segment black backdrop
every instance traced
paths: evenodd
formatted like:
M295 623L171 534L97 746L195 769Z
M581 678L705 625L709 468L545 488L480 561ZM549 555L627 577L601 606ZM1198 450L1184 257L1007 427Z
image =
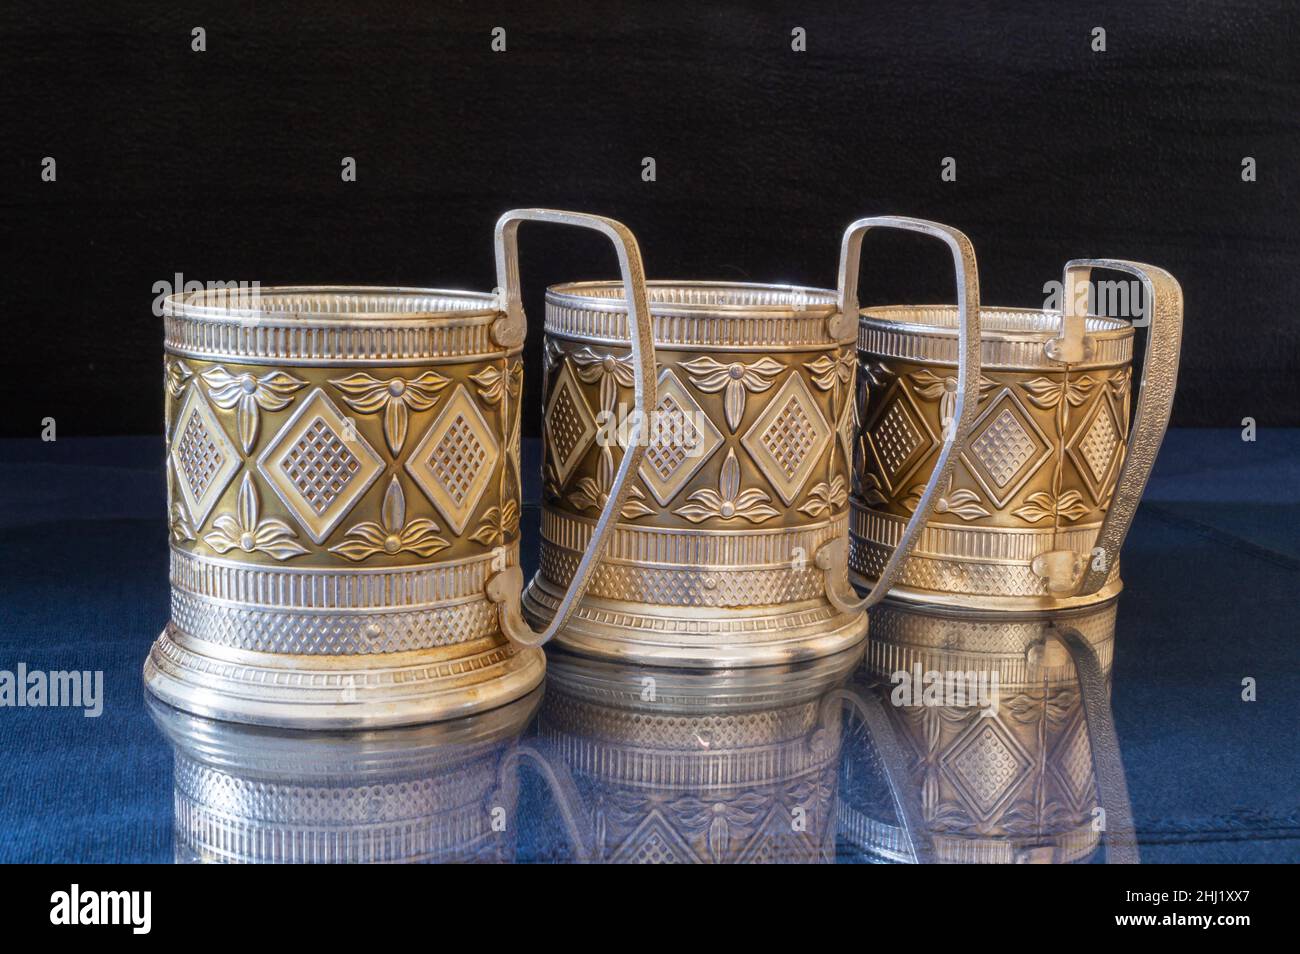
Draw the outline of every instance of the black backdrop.
M490 230L497 215L515 204L569 207L615 216L637 231L650 276L833 283L839 233L853 217L888 212L935 218L966 230L979 252L986 303L1036 306L1068 257L1128 257L1164 265L1184 283L1187 323L1176 425L1300 425L1300 341L1295 304L1300 294L1300 5L1293 0L1058 4L951 1L824 5L533 3L394 4L335 1L304 4L44 3L0 12L3 216L6 343L0 350L1 434L36 436L43 416L55 416L60 434L148 433L161 429L161 325L151 312L153 284L181 271L187 279L273 283L376 283L489 289L494 283ZM865 303L949 299L952 270L937 242L880 235L868 240L862 299ZM548 281L614 276L614 257L597 237L534 226L522 232L534 359L540 342L541 290ZM57 182L41 182L42 157L57 159ZM342 157L356 157L357 182L341 181ZM192 27L206 29L207 52L191 52ZM656 158L657 182L641 181L642 157ZM1257 182L1241 181L1242 157L1256 158ZM807 53L791 51L792 28L807 30ZM957 159L957 181L940 181L944 156ZM507 52L490 50L494 26L506 28ZM1106 53L1090 49L1095 26L1106 29Z

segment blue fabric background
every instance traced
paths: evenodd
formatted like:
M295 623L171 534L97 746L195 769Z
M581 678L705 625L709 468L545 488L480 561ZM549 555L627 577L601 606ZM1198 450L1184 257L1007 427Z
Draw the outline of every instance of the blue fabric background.
M1300 681L1296 617L1300 604L1300 431L1262 431L1254 444L1233 431L1171 431L1125 550L1112 699L1145 861L1300 861L1300 751L1295 687ZM0 441L0 668L104 669L106 711L96 720L69 709L0 709L0 861L126 862L171 860L171 753L145 713L139 667L168 614L161 438ZM535 556L536 506L526 507L525 559ZM1241 679L1258 679L1258 702L1241 702ZM536 445L527 447L525 473L537 473Z

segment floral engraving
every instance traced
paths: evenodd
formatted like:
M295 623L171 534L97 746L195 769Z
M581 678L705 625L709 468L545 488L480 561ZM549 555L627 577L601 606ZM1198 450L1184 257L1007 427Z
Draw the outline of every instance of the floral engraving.
M579 511L591 509L602 510L607 504L615 473L612 449L607 446L602 447L596 478L584 477L577 481L576 490L568 495L568 502ZM622 518L631 520L656 512L645 502L645 494L638 486L631 485L620 514Z
M761 393L771 388L777 375L784 369L783 365L768 356L748 364L737 362L723 364L708 356L703 356L681 364L688 373L689 379L694 386L706 393L724 392L724 412L729 429L734 433L742 420L748 393Z
M432 519L417 518L407 523L405 494L395 474L391 479L382 503L380 521L363 521L348 529L344 535L348 539L328 549L356 562L378 552L390 555L407 552L423 557L429 557L450 545L448 541L436 534L440 529Z
M428 411L437 401L436 394L450 383L448 379L432 370L411 379L397 377L381 380L363 372L358 372L340 379L331 379L329 383L339 389L346 404L353 410L362 414L371 414L383 409L385 439L393 454L401 453L408 431L410 411Z
M742 518L752 523L759 523L778 515L778 511L770 505L770 496L758 488L740 491L740 468L733 449L729 449L721 469L718 492L707 488L692 492L687 498L690 503L675 510L675 513L694 523L698 523L710 518L720 518L726 520Z
M1107 379L1107 383L1110 389L1112 394L1116 400L1122 399L1127 393L1130 386L1132 369L1129 366L1119 371L1115 372Z
M1030 402L1040 409L1056 408L1064 397L1070 407L1079 407L1088 396L1096 382L1091 376L1085 374L1071 381L1065 379L1040 376L1025 382L1022 386L1028 394Z
M237 412L237 428L243 449L247 453L251 451L256 442L260 424L260 410L277 411L287 407L292 401L292 394L306 386L307 382L280 370L271 371L259 377L247 372L238 375L232 374L220 365L201 373L201 377L209 387L209 397L217 407L227 410L235 408Z
M965 521L969 521L989 516L991 512L982 506L980 495L972 489L962 488L955 491L951 490L951 476L948 483L948 491L935 502L934 513L951 513ZM915 512L926 487L925 483L912 486L901 502L909 512Z
M922 369L906 375L914 387L914 393L926 401L940 400L939 417L946 434L949 428L955 427L958 390L958 380L956 376L940 376L927 369ZM988 392L998 386L995 382L981 375L978 382L978 402L982 402Z
M237 498L237 515L221 514L213 520L214 529L203 537L204 542L220 554L237 548L246 553L263 552L281 561L308 551L294 540L296 533L286 522L278 518L259 519L260 503L257 490L250 475L245 473Z
M520 517L519 508L515 499L508 497L500 507L494 505L485 512L476 531L469 538L486 547L501 545L518 531Z
M822 355L810 362L805 362L804 367L808 369L812 376L812 381L817 388L824 391L830 390L837 385L851 385L857 365L857 359L852 349L846 349L836 357Z
M184 507L178 502L171 505L170 512L169 528L173 540L178 543L196 540L196 535L189 522Z
M1089 513L1090 509L1078 490L1071 489L1066 491L1055 501L1048 492L1039 492L1029 495L1026 504L1014 510L1013 514L1028 522L1032 523L1058 514L1067 520L1073 522Z
M866 469L864 456L860 451L858 464L854 470L859 476L859 488L864 501L869 504L886 504L889 500L884 493L881 482L878 476ZM860 450L862 442L859 440Z
M801 512L814 517L843 508L847 502L848 492L844 476L836 474L829 483L821 482L814 486L810 492L808 502L797 509Z
M479 396L486 404L493 405L498 403L506 396L508 387L510 396L517 395L522 381L522 364L514 361L506 370L490 364L469 377L476 384Z
M612 414L616 408L619 387L630 388L634 386L634 370L631 354L621 356L610 353L597 351L589 347L583 347L568 355L575 367L577 377L585 384L599 383L601 409Z
M172 359L165 362L165 368L164 381L167 392L174 398L180 397L193 374L192 370L182 359Z

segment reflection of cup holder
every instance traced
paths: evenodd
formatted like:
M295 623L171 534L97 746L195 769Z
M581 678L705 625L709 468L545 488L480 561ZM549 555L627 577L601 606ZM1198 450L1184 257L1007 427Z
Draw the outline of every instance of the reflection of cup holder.
M1075 629L1087 640L1107 676L1112 666L1117 600L1081 609L1031 614L963 613L931 607L920 607L898 601L885 601L874 611L863 672L887 680L893 673L920 665L923 671L995 669L1002 685L1074 684L1077 680L1074 663L1064 648L1046 643L1044 638L1053 625Z
M841 838L875 858L893 861L929 860L954 863L1078 862L1093 859L1105 835L1110 861L1135 860L1130 810L1107 700L1116 608L1114 603L1034 618L928 612L902 603L882 603L873 616L871 639L857 681L863 720L847 735L839 785L838 824ZM932 674L974 673L988 685L997 677L997 702L988 716L976 705L931 698L906 704L894 675L906 671L913 683Z
M541 688L508 705L459 720L422 726L346 733L297 732L224 723L188 714L147 697L149 712L174 749L175 855L177 862L299 863L505 861L515 854L515 803L508 787L498 785L500 765L540 703Z
M840 752L841 707L827 704L863 657L861 647L803 664L717 672L647 668L597 661L557 652L548 659L547 696L538 719L537 751L545 753L554 808L568 819L570 846L551 846L551 853L613 863L826 862L834 861L834 792Z

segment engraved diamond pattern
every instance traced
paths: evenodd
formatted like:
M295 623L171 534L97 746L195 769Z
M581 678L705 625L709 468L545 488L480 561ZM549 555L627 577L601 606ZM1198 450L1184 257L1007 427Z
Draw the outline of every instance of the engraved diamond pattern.
M671 846L667 844L658 832L652 832L638 844L634 846L629 861L634 864L674 864L678 862Z
M1108 414L1099 414L1094 417L1094 421L1079 446L1085 461L1096 480L1100 481L1108 469L1111 456L1119 441L1117 432Z
M580 441L582 429L578 408L570 389L562 389L554 403L552 411L553 432L555 437L556 451L560 457L569 457Z
M661 478L667 480L687 459L691 450L698 445L701 433L674 398L668 395L659 405L659 413L654 426L654 438L647 453L647 457L655 471Z
M801 463L814 444L814 436L812 423L797 402L791 400L780 412L761 436L760 439L787 480L792 479L797 472Z
M881 400L877 411L864 430L864 448L880 475L887 491L892 495L905 488L908 480L939 446L939 441L905 385L900 381L894 384Z
M190 415L180 440L177 452L181 472L189 486L191 494L197 499L201 498L224 461L224 456L198 415Z
M603 562L594 567L586 592L594 597L677 606L748 607L779 604L812 599L824 593L824 581L818 572L787 569L756 569L703 573L695 569L653 568ZM547 579L567 584L575 575L578 559L577 555L544 545L540 560L541 569Z
M896 474L911 455L923 442L922 435L914 423L908 418L906 409L900 401L892 404L882 417L875 432L881 462L891 474Z
M589 448L597 432L596 422L567 361L559 375L543 419L548 452L561 485L565 484Z
M801 375L796 372L790 374L782 388L770 401L740 441L786 504L793 503L833 437L833 433Z
M1114 406L1106 396L1102 394L1094 403L1093 409L1068 444L1067 451L1095 502L1099 504L1109 490L1111 476L1122 455L1123 435Z
M451 831L443 831L429 821L435 815L449 816L453 809L463 807L448 801L448 793L469 796L493 777L488 772L421 778L402 777L399 781L367 780L367 784L327 787L287 772L285 780L269 781L234 776L188 759L176 761L175 787L190 802L189 810L203 812L206 819L219 828L197 827L190 833L197 842L208 845L214 856L285 860L355 859L359 861L417 856L414 845L428 843L426 851L438 850L438 832L448 838ZM321 831L295 831L293 838L283 838L285 825L321 826ZM410 822L400 833L371 826ZM355 763L345 755L338 763L341 776ZM220 841L221 836L238 831L249 838ZM342 830L353 836L343 848L336 836ZM465 830L467 835L478 830L472 822ZM350 831L342 825L366 827ZM416 834L419 828L429 829L422 835ZM310 848L323 849L314 855Z
M211 408L196 387L189 392L177 420L175 434L170 451L170 458L176 481L190 516L196 527L202 524L241 465L241 458L234 444L229 440Z
M219 603L172 590L172 622L187 635L233 649L301 655L336 655L410 651L465 643L498 633L497 614L494 605L482 600L407 612L392 612L360 615L356 613L270 610ZM383 635L376 639L365 629L371 623L379 624Z
M257 461L259 472L316 543L321 543L383 472L383 461L373 448L356 432L342 412L318 387L307 397L274 437Z
M1086 726L1083 722L1077 722L1073 727L1068 738L1059 747L1051 760L1074 807L1079 808L1093 795L1094 768L1091 746L1087 735Z
M611 859L612 863L629 864L669 864L698 863L698 859L691 849L671 827L658 811L654 809L640 826L627 837Z
M667 505L724 441L721 433L671 370L664 370L657 385L658 402L649 422L649 440L639 474L661 505Z
M747 846L746 853L740 858L740 863L766 865L782 863L784 855L779 846L778 839L782 840L786 837L784 833L775 834L764 831L759 831Z
M841 444L847 466L851 469L853 460L853 445L857 430L854 412L854 403L846 398L840 415L837 427L837 434Z
M1004 387L991 401L972 427L972 436L960 459L998 508L1003 507L1051 456L1052 444L1032 417L1017 400L1010 388Z
M987 820L1010 793L1029 766L1029 759L998 725L993 719L980 717L975 727L959 745L959 751L947 762L952 779L969 802L974 813Z
M360 462L324 420L318 416L278 464L317 515L323 514L353 480L360 468Z
M493 477L500 454L500 444L468 390L461 384L405 463L407 471L457 534L463 531Z
M433 450L430 460L435 475L456 506L463 506L473 485L473 478L487 458L487 449L474 432L468 420L463 416L458 416L452 423Z
M971 561L957 562L926 557L908 560L899 579L900 585L941 592L956 592L975 595L1047 596L1046 581L1027 564L981 563ZM878 579L893 552L892 544L886 547L853 534L851 538L850 568L869 579Z
M983 464L996 485L1003 489L1031 457L1035 445L1027 430L1006 407L999 414L971 444L972 452Z
M787 807L777 804L749 836L747 842L734 860L739 864L779 864L803 859L812 853L801 837L792 830L790 823L791 814Z

